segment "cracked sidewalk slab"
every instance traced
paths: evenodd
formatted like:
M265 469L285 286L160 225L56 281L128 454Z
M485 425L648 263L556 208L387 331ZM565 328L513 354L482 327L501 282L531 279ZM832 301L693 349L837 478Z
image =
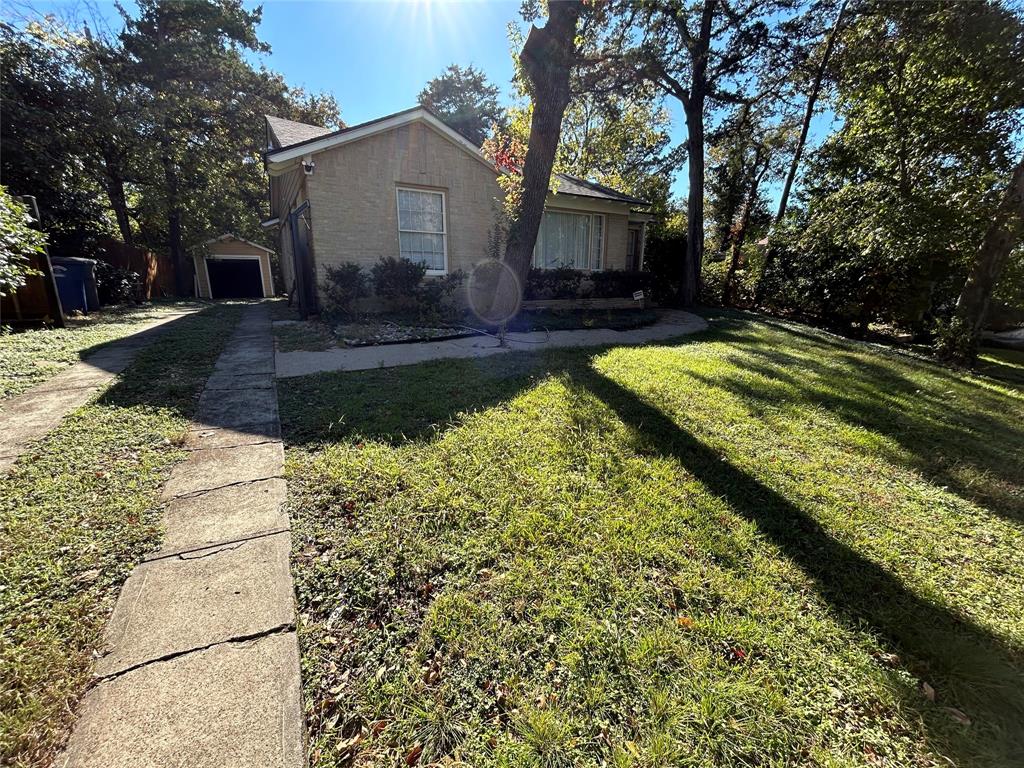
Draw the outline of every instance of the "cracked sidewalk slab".
M278 441L225 448L202 449L193 451L185 461L175 466L163 490L163 499L167 500L180 496L188 495L236 484L279 477L283 474L284 454L282 443Z
M284 630L252 640L225 643L179 657L143 666L113 679L99 682L85 697L80 708L80 718L64 756L54 764L66 768L131 768L179 766L194 768L299 768L304 766L304 738L298 670L299 656L296 633Z
M164 514L165 534L160 554L205 546L218 542L243 539L266 531L286 529L288 525L288 516L284 508L286 497L286 481L276 478L220 488L196 495L177 498L171 501Z
M217 448L229 448L247 445L276 442L281 439L279 420L275 419L249 425L242 429L218 428L213 428L205 426L190 431L187 435L184 447L188 450L199 450Z
M207 390L201 396L194 421L208 427L240 429L269 422L275 423L279 422L276 392L272 389L257 388L253 389Z
M104 655L95 663L94 674L103 677L121 673L130 668L239 637L251 636L294 623L294 610L289 566L290 538L287 532L261 538L229 543L143 563L134 570L125 584L105 633Z

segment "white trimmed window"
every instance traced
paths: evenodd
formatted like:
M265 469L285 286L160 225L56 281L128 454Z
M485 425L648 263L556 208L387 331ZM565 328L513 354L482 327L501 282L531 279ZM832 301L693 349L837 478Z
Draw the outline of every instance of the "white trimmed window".
M424 263L427 268L427 274L444 274L446 270L446 221L444 192L406 188L397 188L398 217L400 252L401 257L413 262Z
M604 216L600 214L576 213L557 211L545 211L538 234L533 257L533 266L544 269L567 267L580 270L600 270L602 266L604 223Z

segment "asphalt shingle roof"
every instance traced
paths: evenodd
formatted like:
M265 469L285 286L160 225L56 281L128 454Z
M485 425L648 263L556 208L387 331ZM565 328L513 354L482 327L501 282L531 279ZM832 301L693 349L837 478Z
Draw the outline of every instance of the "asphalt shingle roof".
M278 148L283 148L328 134L333 133L333 129L307 124L267 115L266 118L274 140Z
M600 184L560 173L556 174L557 182L557 193L602 199L644 206L651 204L647 201L641 200Z

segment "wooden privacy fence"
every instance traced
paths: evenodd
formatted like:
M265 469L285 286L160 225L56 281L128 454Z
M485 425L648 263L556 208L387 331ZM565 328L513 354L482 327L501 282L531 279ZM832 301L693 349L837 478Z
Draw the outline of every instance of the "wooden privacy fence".
M175 275L173 262L168 255L156 253L128 245L112 238L105 238L100 241L100 246L95 258L113 266L138 273L142 281L142 295L138 298L146 300L158 297L175 295Z

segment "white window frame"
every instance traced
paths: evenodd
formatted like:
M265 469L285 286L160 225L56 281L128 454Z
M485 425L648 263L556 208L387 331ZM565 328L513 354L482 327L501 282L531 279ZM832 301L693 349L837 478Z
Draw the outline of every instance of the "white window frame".
M442 230L443 260L444 267L440 270L428 268L425 274L429 276L440 276L448 274L448 241L447 200L445 191L440 189L405 186L396 186L395 202L396 206L397 227L399 244L399 258L403 258L401 251L401 233L408 233L437 235L438 232L414 230L406 230L401 228L401 219L399 195L400 191L414 192L439 195L442 203Z
M589 217L591 221L588 231L588 244L587 249L588 267L582 271L595 272L604 270L607 235L607 216L603 213L557 208L551 208L545 207L542 216L548 213L555 213ZM598 256L600 264L596 269L593 265L594 254L593 241L595 234L595 228L592 221L596 218L601 218L601 233L600 250ZM531 267L536 258L536 242L531 259ZM542 269L550 269L547 267L538 267Z

